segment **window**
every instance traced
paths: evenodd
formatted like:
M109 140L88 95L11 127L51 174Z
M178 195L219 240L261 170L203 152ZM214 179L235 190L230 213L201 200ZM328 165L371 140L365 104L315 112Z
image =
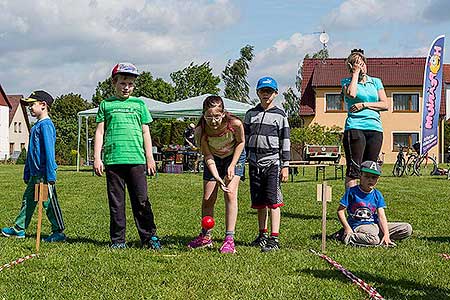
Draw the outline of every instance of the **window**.
M326 112L343 112L347 111L347 109L344 100L343 94L326 94Z
M394 92L393 97L393 111L400 112L418 112L419 110L419 94L417 93L405 94L395 94Z
M18 132L21 133L22 132L21 127L21 122L19 122L18 125Z
M23 150L25 147L25 143L21 143L20 145L20 149Z
M17 122L14 122L14 132L17 133Z
M10 147L9 146L10 150L9 148L10 155L12 155L14 151L14 143L10 143L9 145Z
M411 148L412 148L412 145L419 141L419 133L393 133L393 151L397 152L400 150L398 145L407 146Z

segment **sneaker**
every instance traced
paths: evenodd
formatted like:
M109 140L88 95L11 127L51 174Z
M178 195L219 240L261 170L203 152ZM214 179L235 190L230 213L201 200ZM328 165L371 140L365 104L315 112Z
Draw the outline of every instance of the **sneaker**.
M268 234L266 233L260 233L256 239L253 242L252 241L250 245L254 247L263 247L267 244L268 238Z
M189 247L187 248L194 249L199 248L212 247L213 243L211 237L207 235L199 234L199 236L198 236L187 245Z
M147 247L152 250L161 250L162 248L159 238L156 236L152 236L148 242L147 243Z
M13 227L6 227L2 228L1 232L3 236L8 237L25 238L25 230L19 230L14 227L16 226L11 226Z
M222 245L220 249L220 253L228 253L235 254L236 252L235 247L234 240L232 236L226 236Z
M267 242L265 246L261 247L261 252L267 252L276 251L280 249L279 242L278 243L278 238L275 238L271 237Z
M127 247L126 243L112 243L110 246L111 249L126 249Z
M45 242L62 242L66 241L66 235L62 232L53 232L51 235L44 239L42 240Z

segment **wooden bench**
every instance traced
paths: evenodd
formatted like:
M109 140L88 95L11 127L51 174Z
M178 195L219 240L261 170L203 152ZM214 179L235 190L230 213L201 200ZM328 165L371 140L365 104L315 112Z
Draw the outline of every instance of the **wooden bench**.
M304 177L305 173L305 167L315 167L315 177L316 181L318 181L319 175L320 172L322 175L322 180L325 180L325 175L326 167L334 167L335 175L335 179L338 179L338 173L340 170L341 179L343 179L343 165L332 163L334 164L319 163L315 163L311 161L290 161L289 168L289 173L291 177L291 182L295 181L294 180L294 175L298 175L298 168L302 167L302 174Z

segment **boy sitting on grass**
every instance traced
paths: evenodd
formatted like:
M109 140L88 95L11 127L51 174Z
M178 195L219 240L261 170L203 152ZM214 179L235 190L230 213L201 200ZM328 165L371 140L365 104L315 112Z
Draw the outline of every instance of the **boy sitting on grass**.
M412 235L412 226L408 223L388 223L384 209L386 206L383 195L375 187L381 174L381 168L379 164L373 161L366 161L361 164L361 176L359 185L347 189L340 202L337 212L339 220L343 226L341 230L335 234L335 237L347 245L360 246L375 246L380 245L393 247L395 245L394 240L402 240ZM348 218L344 215L347 210Z

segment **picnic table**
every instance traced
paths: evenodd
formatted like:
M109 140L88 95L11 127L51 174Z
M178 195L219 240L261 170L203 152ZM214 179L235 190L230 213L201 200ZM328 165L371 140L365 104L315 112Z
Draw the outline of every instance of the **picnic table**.
M322 180L325 180L325 173L327 167L334 167L335 179L338 179L338 174L340 171L340 178L343 179L343 165L334 162L328 163L317 162L311 161L290 161L289 166L289 174L291 178L291 182L295 181L293 176L298 174L298 169L302 167L302 175L305 176L305 167L315 167L315 178L317 182L318 180L320 172L322 175Z

